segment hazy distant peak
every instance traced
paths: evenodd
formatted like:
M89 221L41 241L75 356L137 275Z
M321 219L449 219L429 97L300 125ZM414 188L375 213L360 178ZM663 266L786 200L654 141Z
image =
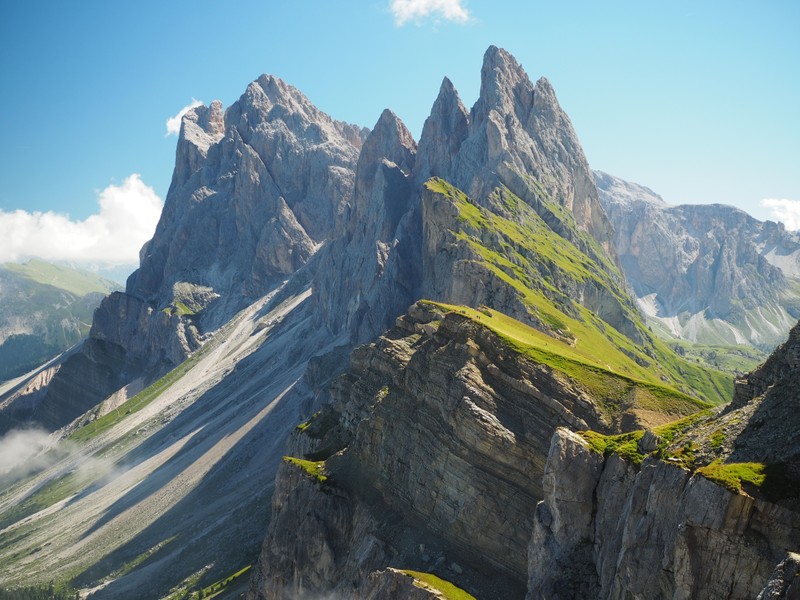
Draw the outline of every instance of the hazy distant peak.
M594 170L593 172L596 184L602 200L620 204L629 204L637 202L642 202L663 208L669 207L662 197L649 188L640 184L629 182L599 170Z

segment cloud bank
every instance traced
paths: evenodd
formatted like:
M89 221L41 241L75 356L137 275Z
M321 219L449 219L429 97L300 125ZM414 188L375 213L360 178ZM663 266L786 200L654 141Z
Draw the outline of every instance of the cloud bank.
M427 17L433 16L457 23L467 23L470 18L470 13L462 4L462 0L391 0L390 9L395 19L395 24L399 27L412 20L418 22Z
M177 114L171 117L166 120L166 132L165 137L172 135L178 135L180 131L181 121L184 115L191 109L203 104L203 102L192 98L192 102L188 105L184 106Z
M761 205L771 211L774 219L783 223L787 229L793 231L800 230L800 201L787 199L761 199Z
M142 245L151 238L161 213L163 203L152 187L146 185L138 174L132 174L119 185L110 185L98 194L99 212L82 221L71 220L69 216L52 212L0 211L0 262L16 262L32 257L53 261L69 261L82 266L108 268L117 266L138 264L138 252Z

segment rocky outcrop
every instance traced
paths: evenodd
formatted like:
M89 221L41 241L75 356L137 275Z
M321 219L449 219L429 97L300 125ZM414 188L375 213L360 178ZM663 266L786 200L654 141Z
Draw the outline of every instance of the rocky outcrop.
M777 566L772 576L763 590L758 596L756 600L796 600L800 598L800 578L797 577L800 572L800 555L791 552L787 554L787 558Z
M162 215L152 239L140 251L140 268L129 277L125 291L105 299L95 316L89 336L79 353L67 361L46 392L37 420L49 429L64 425L136 377L151 380L179 364L202 344L205 335L223 325L238 311L265 294L309 262L323 241L333 236L353 193L356 162L367 131L332 119L313 106L302 93L277 78L264 75L249 85L244 95L224 112L219 101L192 109L184 116L176 152L176 165ZM83 382L85 389L74 393Z
M785 549L800 546L800 515L768 501L733 492L699 475L691 476L685 469L654 458L646 458L639 469L615 455L604 460L580 437L560 429L554 437L546 468L545 500L537 506L534 530L529 551L529 598L726 598L753 598L762 590L777 563L783 560Z
M430 270L421 265L430 249L423 230L430 225L424 204L427 180L436 176L464 191L473 201L511 219L524 219L503 202L501 190L508 189L533 208L553 231L596 260L609 266L607 276L621 280L608 253L611 230L599 202L591 173L576 136L549 83L542 78L535 86L515 59L505 51L491 46L484 55L480 96L471 111L466 110L450 80L444 79L417 146L403 124L389 111L385 111L361 150L352 200L344 214L347 224L322 252L316 287L316 301L321 320L332 332L348 331L353 342L363 342L379 334L420 295L448 301L462 301L443 292L446 285L428 280ZM520 301L511 299L503 304L486 303L501 310ZM612 325L625 329L623 314ZM335 275L343 271L351 275L345 279ZM469 281L458 285L465 289L475 281ZM506 288L501 294L514 295ZM636 334L630 326L625 333Z
M477 202L441 180L430 180L423 192L422 207L424 242L422 262L423 274L422 297L475 307L485 305L512 316L558 338L565 332L539 318L531 302L525 302L525 289L533 289L564 314L580 318L579 305L585 307L639 345L645 353L652 352L652 341L648 339L634 306L615 277L616 273L609 264L594 263L574 245L549 228L539 215L524 205L520 199L506 190L495 200L505 205L499 213L477 208ZM574 261L587 265L590 272L576 276L573 266ZM520 225L513 225L502 215L513 212ZM498 269L504 259L509 262ZM549 283L539 285L540 279Z
M474 198L489 199L495 188L503 185L541 211L543 218L557 226L558 218L547 218L552 211L546 207L546 201L551 201L568 210L580 229L587 232L603 245L610 242L611 228L599 202L592 174L570 121L559 105L552 87L544 77L534 85L514 58L504 50L491 46L486 52L481 72L480 97L470 112L465 136L452 158L452 170L446 179ZM455 115L455 127L441 128L452 133L446 138L452 148L464 131L457 106L448 112ZM453 106L453 99L442 103Z
M694 418L692 422L663 431L669 442L651 433L640 437L637 448L639 467L635 455L600 454L590 438L559 429L553 438L543 478L544 500L538 505L529 551L529 598L635 598L639 597L702 598L782 598L798 591L786 574L796 572L796 558L785 555L800 548L800 422L796 389L800 374L800 325L796 325L789 338L764 365L737 384L735 401L720 413Z
M315 282L315 297L318 321L334 333L347 332L349 339L356 343L367 341L390 326L396 316L401 313L417 298L420 281L420 249L419 244L421 225L418 207L419 203L411 178L416 156L416 143L402 122L390 110L385 110L363 145L356 170L355 186L351 204L346 209L344 230L322 250Z
M651 190L619 179L601 172L594 173L604 208L614 226L614 244L622 267L643 311L658 328L668 336L715 344L750 344L769 351L780 343L800 314L800 299L789 282L800 275L800 239L795 233L787 232L780 223L758 221L740 210L725 205L669 206Z
M351 357L351 368L331 388L332 403L297 430L289 446L292 456L279 473L271 523L251 587L250 598L283 598L283 594L336 593L348 598L364 598L369 573L389 566L434 572L482 598L522 598L526 576L526 557L535 503L544 493L541 481L549 440L556 427L613 429L598 402L580 382L545 364L524 356L488 326L456 312L445 313L431 303L419 302L375 343L356 348Z

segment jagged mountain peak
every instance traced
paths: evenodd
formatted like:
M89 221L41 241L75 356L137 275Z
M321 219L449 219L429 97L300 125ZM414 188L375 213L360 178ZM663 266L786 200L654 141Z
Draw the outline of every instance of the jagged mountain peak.
M485 54L481 72L480 96L468 114L451 81L444 79L420 138L418 164L414 179L418 186L431 176L442 177L476 199L488 199L496 188L506 186L534 207L551 201L572 211L578 227L587 231L604 245L610 234L610 228L600 206L587 162L569 119L560 107L551 85L544 77L535 85L511 53L491 45ZM560 180L564 185L553 185Z
M483 123L489 116L490 111L495 110L503 114L515 114L524 122L524 116L529 112L532 105L533 85L527 74L512 55L506 51L495 46L490 46L485 54L481 72L481 82L479 98L472 110L472 121L477 124Z
M431 112L424 124L418 151L416 175L415 179L419 185L431 177L447 177L452 168L452 159L457 153L462 143L468 134L469 118L468 114L450 78L444 77L438 95L432 106Z
M800 239L772 222L761 222L739 209L724 205L668 205L652 190L600 172L594 172L601 201L615 228L614 245L626 276L651 324L667 336L708 344L750 344L763 351L770 350L781 341L797 319L800 302L792 280L800 277Z
M417 144L412 135L399 117L387 107L381 114L374 128L365 140L361 155L363 160L370 161L378 155L392 162L408 174L413 167Z

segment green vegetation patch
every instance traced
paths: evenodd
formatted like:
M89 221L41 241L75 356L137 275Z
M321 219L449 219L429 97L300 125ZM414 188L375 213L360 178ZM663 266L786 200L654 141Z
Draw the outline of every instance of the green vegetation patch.
M637 431L624 434L609 436L592 431L585 431L579 433L587 442L592 450L605 456L609 456L615 453L636 465L640 465L645 455L638 451L638 442L644 436L644 431Z
M629 363L627 371L632 371L642 378L633 377L615 370L597 360L593 351L589 351L579 344L574 346L544 333L493 309L482 307L478 310L467 307L425 301L444 311L460 314L486 327L500 337L507 346L516 352L538 363L546 365L563 374L584 388L599 404L610 417L616 414L623 405L632 406L679 416L694 413L710 405L704 402L669 387L654 379L652 374L625 357Z
M75 494L81 487L82 483L75 473L67 473L44 484L23 500L4 513L0 515L0 530L14 523L18 522ZM5 540L11 542L15 541L9 537ZM0 548L5 547L4 543L0 542Z
M0 588L0 600L76 600L81 597L76 591L65 585L51 582L47 585L29 586L10 588Z
M630 298L621 286L618 271L593 239L584 240L579 231L573 231L594 258L581 251L576 245L552 229L534 209L505 188L498 188L493 197L512 218L506 218L474 203L461 191L442 179L431 179L426 184L427 188L446 197L458 211L458 228L452 232L458 242L469 247L478 263L515 291L540 329L538 340L546 337L549 341L538 344L539 351L544 346L562 356L573 358L580 363L656 385L640 397L657 411L664 401L673 402L655 389L675 388L685 397L693 396L713 404L720 404L730 399L733 389L733 377L681 358L667 345L654 337L645 327ZM602 294L618 304L621 317L646 340L643 345L638 345L564 292L572 287ZM543 197L543 206L571 228L568 210ZM602 387L609 382L587 373L587 379ZM518 332L511 337L519 339L519 325L507 328ZM671 414L686 414L691 411L680 408ZM531 337L526 330L523 343Z
M403 573L415 580L415 584L424 584L420 587L428 587L439 592L448 600L476 600L474 596L451 583L432 574L410 570L402 570Z
M638 450L638 443L644 435L644 429L632 432L615 435L606 435L592 431L585 431L579 432L592 450L605 456L609 456L615 453L636 465L640 465L646 455ZM654 428L653 433L659 437L661 441L653 454L661 458L665 457L666 448L681 434L689 430L699 421L708 418L713 414L710 410L703 410L673 422ZM683 455L687 452L691 452L691 448L682 450L668 456L682 462L690 457Z
M164 312L169 315L186 316L192 316L196 314L197 310L196 308L191 308L183 302L178 300L163 309L163 313Z
M301 469L320 483L325 483L329 478L325 470L325 460L314 461L297 458L296 457L284 456L283 459L285 463L293 465Z
M696 473L718 484L735 493L742 493L751 492L764 494L768 499L775 501L783 499L800 497L800 483L790 476L785 465L781 463L767 464L755 462L739 463L724 463L718 460L697 469Z
M726 438L726 436L724 432L720 430L715 430L710 436L710 447L713 449L718 449L722 447Z
M218 596L233 583L242 581L242 577L250 571L252 565L248 565L233 574L210 585L198 591L192 593L190 597L193 600L202 600L214 598Z
M719 345L697 344L682 340L670 341L670 347L680 356L691 362L713 367L723 372L730 373L736 375L747 373L753 370L766 360L767 354L753 347L740 345Z

